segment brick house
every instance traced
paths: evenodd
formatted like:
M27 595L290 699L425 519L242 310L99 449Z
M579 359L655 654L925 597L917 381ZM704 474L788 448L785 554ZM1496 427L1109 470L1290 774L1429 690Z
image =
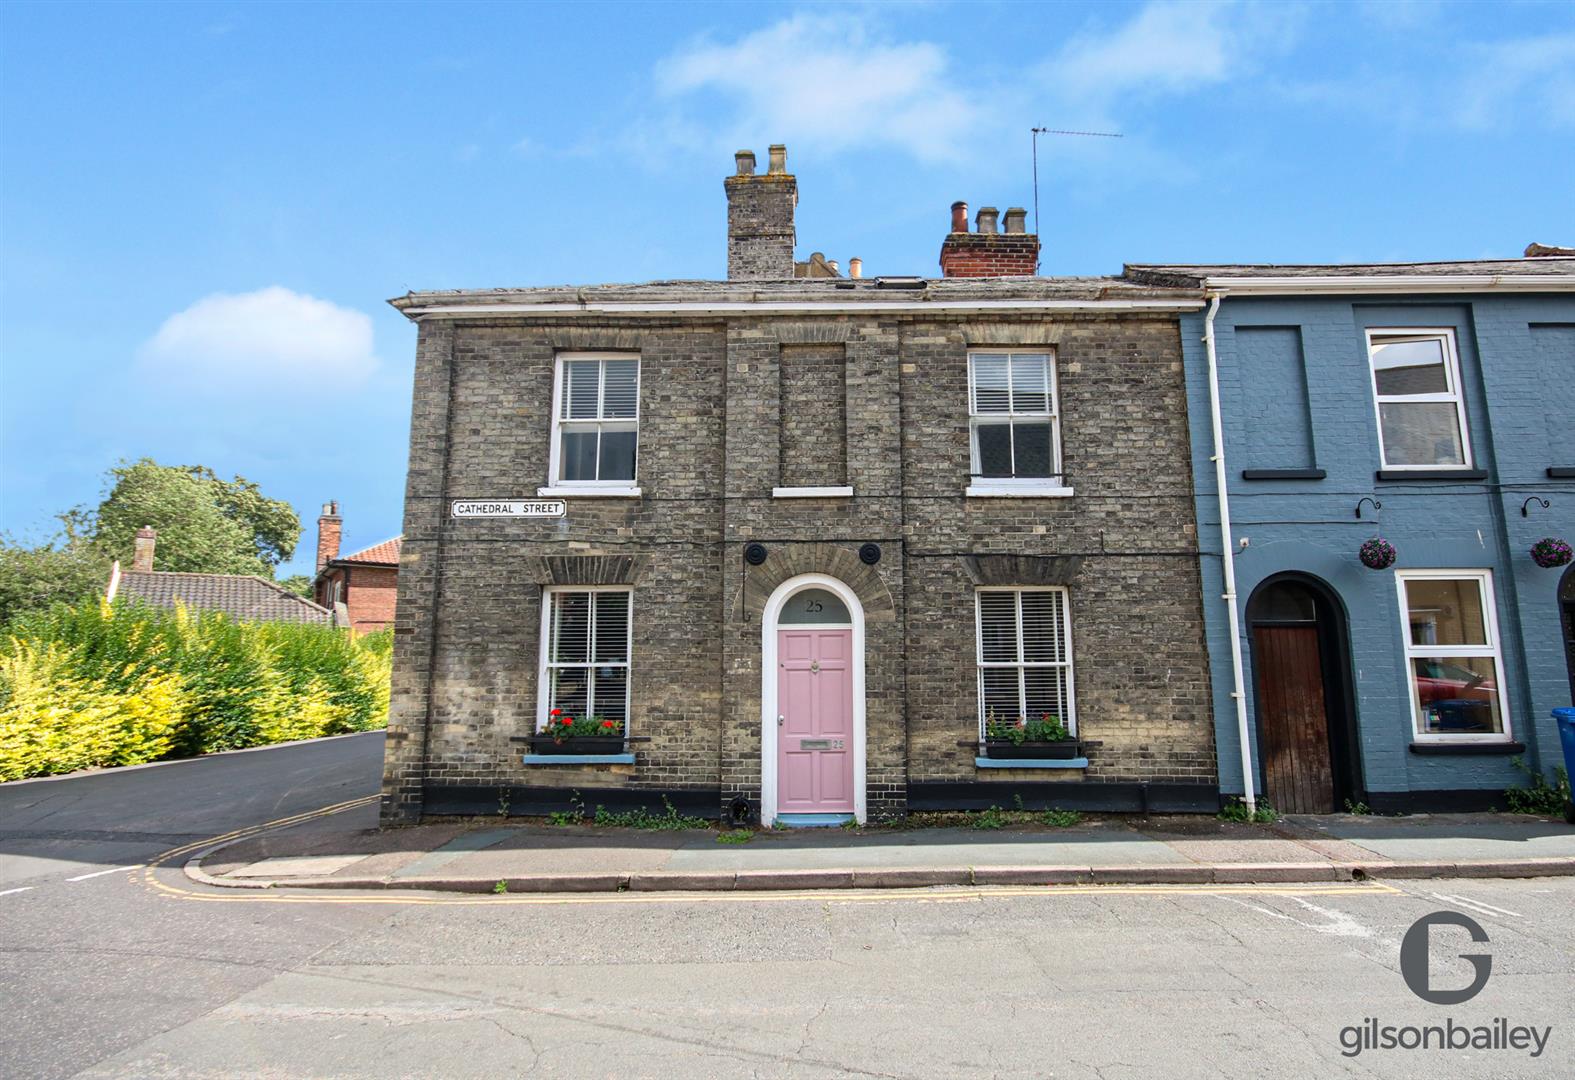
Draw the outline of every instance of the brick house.
M340 555L343 523L336 500L324 504L318 522L316 573L313 583L314 598L318 604L334 613L336 624L349 627L359 633L381 630L393 625L396 604L401 538L395 537L350 554Z
M1562 759L1551 711L1575 695L1575 569L1539 566L1530 550L1543 537L1575 539L1575 250L1531 245L1523 259L1341 266L1129 266L1128 281L1206 288L1215 306L1182 316L1208 625L1222 788L1228 794L1254 789L1282 811L1329 812L1359 801L1380 812L1480 810L1503 805L1503 790L1527 782L1518 762L1548 774ZM1357 559L1360 545L1379 534L1395 548L1393 565L1374 571ZM1221 441L1211 431L1211 369L1215 370Z
M118 560L113 564L104 599L110 603L131 601L172 610L178 606L194 610L221 612L239 621L279 621L330 624L332 612L268 579L254 575L159 571L154 569L157 531L144 525L135 535L133 566L123 571Z
M412 433L383 806L385 823L460 813L641 805L715 816L810 824L901 815L909 809L1024 805L1108 809L1216 809L1218 794L1178 316L1201 308L1201 290L1101 278L1035 278L1038 244L1019 211L980 210L974 231L959 203L941 247L942 278L845 277L823 258L814 275L794 271L796 183L778 146L763 176L745 151L727 182L728 280L406 294L391 303L418 325ZM1025 759L986 744L987 725L1050 718L1067 731L1057 758ZM558 753L533 737L555 713L609 722L625 736L595 753Z

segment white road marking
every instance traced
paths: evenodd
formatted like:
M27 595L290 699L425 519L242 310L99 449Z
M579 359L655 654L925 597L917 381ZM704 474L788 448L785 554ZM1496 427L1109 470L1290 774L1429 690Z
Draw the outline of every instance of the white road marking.
M0 896L6 896L31 890L34 887L27 886L0 891Z
M89 873L66 879L67 882L77 882L119 872L135 870L141 868L142 864L135 864L126 866L117 867Z
M1436 893L1431 893L1435 898L1467 907L1480 914L1510 916L1508 917L1523 918L1520 914L1488 904L1484 902L1457 895Z

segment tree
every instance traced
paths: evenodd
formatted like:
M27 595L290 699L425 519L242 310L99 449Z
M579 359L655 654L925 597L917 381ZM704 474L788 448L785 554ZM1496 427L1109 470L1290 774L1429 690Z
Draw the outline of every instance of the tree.
M225 482L204 466L162 466L148 458L111 469L112 486L96 512L93 537L98 546L128 567L132 560L135 534L144 524L158 531L154 569L166 571L272 575L274 567L292 555L301 532L300 520L288 503L264 497L254 483L238 476Z
M314 593L312 577L302 574L296 574L279 580L278 584L295 594L307 599L312 599Z
M0 537L0 627L8 624L16 615L58 602L76 602L93 595L102 596L108 584L110 559L99 547L79 533L80 519L74 514L61 515L62 530L48 542L34 546L23 545L8 537Z

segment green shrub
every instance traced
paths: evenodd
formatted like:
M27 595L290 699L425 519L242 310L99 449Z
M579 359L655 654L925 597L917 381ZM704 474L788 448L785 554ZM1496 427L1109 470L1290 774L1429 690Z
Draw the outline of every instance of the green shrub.
M1530 776L1530 785L1526 787L1510 787L1504 793L1508 811L1514 813L1553 816L1561 815L1571 800L1571 787L1569 775L1563 767L1554 767L1555 784L1550 785L1543 774L1530 769L1520 757L1512 758L1512 764Z
M220 613L86 602L33 612L14 621L0 649L0 780L59 773L90 766L126 764L371 729L386 724L392 637L387 632L359 637L317 624L238 622Z
M1274 824L1281 816L1266 800L1258 799L1254 810L1250 811L1242 798L1234 798L1216 815L1221 821L1237 823Z

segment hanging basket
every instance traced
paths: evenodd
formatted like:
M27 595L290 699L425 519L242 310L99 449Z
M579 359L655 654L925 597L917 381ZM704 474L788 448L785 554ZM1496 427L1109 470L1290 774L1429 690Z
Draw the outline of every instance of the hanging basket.
M1538 566L1545 568L1556 568L1570 563L1575 555L1569 543L1560 538L1546 537L1535 543L1530 550L1531 556Z
M1363 543L1358 552L1359 559L1367 567L1374 570L1388 569L1396 560L1397 552L1394 546L1387 540L1379 537L1375 537Z

